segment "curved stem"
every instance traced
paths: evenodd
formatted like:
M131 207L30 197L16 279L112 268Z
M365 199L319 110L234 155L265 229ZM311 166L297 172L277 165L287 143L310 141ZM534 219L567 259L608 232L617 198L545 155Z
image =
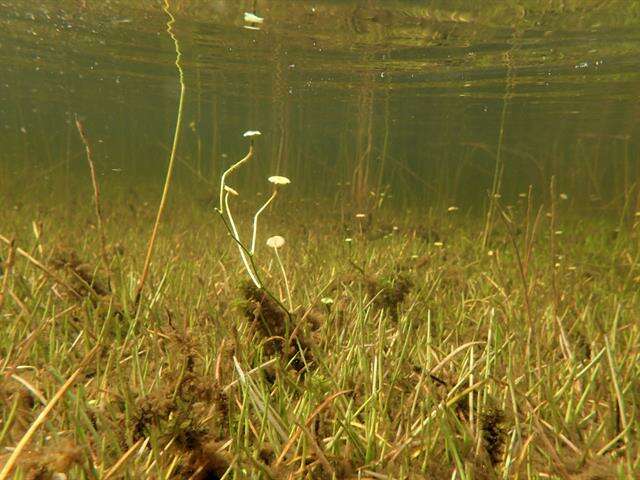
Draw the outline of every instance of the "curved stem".
M255 251L255 247L257 235L257 221L259 216L267 207L273 200L277 194L277 189L274 189L272 194L262 207L258 210L254 216L253 227L252 240L250 249L250 253L253 255Z
M253 155L253 141L250 145L247 155L226 170L221 177L220 188L220 199L219 212L224 213L223 207L224 193L224 188L225 184L226 176L235 170L244 163L250 159Z
M226 209L226 211L232 231L232 235L237 242L241 258L248 273L252 281L258 289L262 288L261 284L250 265L246 255L245 250L240 240L237 228L234 221L229 208L229 194L228 191L224 197L224 202Z
M108 258L106 236L104 230L102 212L100 202L100 192L97 180L95 165L93 161L92 150L88 140L82 123L76 113L75 118L75 123L79 134L84 145L90 172L90 176L94 192L94 206L97 219L97 227L100 243L102 260L108 277L110 290L114 288L114 284Z
M239 248L243 250L246 254L255 276L260 284L263 285L262 279L261 279L254 261L254 258L242 243L234 236L233 231L229 224L224 217L222 213L219 212L224 225L235 243L237 244ZM293 320L293 316L289 310L276 296L271 293L271 291L263 286L257 287L262 291L280 307L286 314L291 323Z
M185 88L184 73L180 62L182 54L180 50L179 43L173 31L173 26L175 22L175 17L170 13L168 0L164 0L163 9L169 19L166 25L167 31L174 43L176 55L175 65L179 73L180 91L179 101L172 147L163 190L154 225L149 241L142 274L136 289L135 298L135 304L139 303L138 302L148 274L155 242L159 226L166 204L174 167L177 148L181 128L185 93L186 87Z

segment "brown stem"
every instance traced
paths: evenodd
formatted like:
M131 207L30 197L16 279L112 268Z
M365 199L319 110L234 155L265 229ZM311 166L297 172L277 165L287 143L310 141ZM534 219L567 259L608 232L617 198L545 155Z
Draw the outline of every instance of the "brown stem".
M28 445L38 428L45 423L48 416L56 405L62 398L66 392L71 387L81 374L89 362L99 350L100 346L96 345L85 357L81 362L78 368L57 391L46 406L32 423L29 428L18 443L0 472L0 480L4 480L8 478L22 452Z
M19 247L15 247L15 252L21 256L26 259L35 266L42 271L48 276L55 282L61 285L74 294L77 298L81 298L83 296L69 284L60 278L52 271L40 262L27 252ZM9 246L12 244L12 241L0 234L0 241L4 243Z
M0 291L0 313L4 305L6 294L8 287L8 281L13 264L15 249L14 241L11 239L9 246L9 250L6 261L4 263L4 268L2 281L2 285Z
M84 145L89 166L94 195L94 203L97 220L98 235L100 239L102 259L105 268L109 279L110 286L113 287L112 282L112 277L108 259L106 237L103 225L104 224L100 202L100 196L95 167L92 156L92 151L83 126L76 113L75 119L75 123L79 134Z
M538 333L535 322L533 318L532 313L527 275L521 254L517 243L515 234L512 229L511 220L506 213L499 202L496 202L496 206L504 223L515 253L520 276L523 287L523 293L526 311L530 332L527 341L527 351L530 351L531 345L531 341L535 342L536 348L536 369L540 374L541 362L540 349L538 339Z

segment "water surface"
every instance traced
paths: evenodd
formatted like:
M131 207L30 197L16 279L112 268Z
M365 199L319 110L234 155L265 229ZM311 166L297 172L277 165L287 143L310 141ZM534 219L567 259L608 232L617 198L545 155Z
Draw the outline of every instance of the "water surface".
M366 209L383 192L400 204L474 206L485 204L490 193L500 193L507 203L532 186L539 199L547 196L551 177L577 211L601 210L631 202L640 167L638 160L638 93L640 89L640 6L630 1L363 1L171 1L176 20L174 28L181 47L187 93L174 196L191 195L206 199L214 193L221 170L246 152L245 129L262 130L253 166L234 180L243 191L266 190L264 175L276 173L291 176L293 198L321 198ZM90 190L84 152L73 121L75 113L82 119L92 144L101 184L107 193L134 194L155 201L160 190L173 133L179 91L174 46L166 30L168 20L158 1L0 1L0 166L2 190L15 196L33 189L45 190L52 200L63 202L75 188ZM246 29L245 11L265 18L259 29Z

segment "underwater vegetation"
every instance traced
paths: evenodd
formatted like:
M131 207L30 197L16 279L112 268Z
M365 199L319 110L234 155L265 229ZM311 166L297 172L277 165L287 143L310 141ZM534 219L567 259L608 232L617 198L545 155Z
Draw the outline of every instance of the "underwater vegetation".
M261 197L242 188L241 173L255 169L262 133L250 129L236 139L249 147L246 154L223 168L205 208L185 191L169 204L187 90L170 4L165 0L166 28L175 50L180 91L167 168L157 207L116 195L105 195L94 163L91 136L77 116L75 124L87 163L87 189L69 192L69 202L48 202L46 192L37 191L20 198L8 190L0 195L0 479L288 479L527 479L598 480L631 479L640 477L640 435L636 419L640 402L640 217L632 205L640 206L636 185L623 193L626 208L617 218L576 215L551 177L548 190L523 192L512 198L503 197L500 149L487 205L480 211L456 207L400 208L388 202L385 188L368 188L373 176L364 160L355 163L352 204L305 201L293 194L297 179L282 167L260 178L270 191ZM266 20L251 12L244 13L245 28L258 29ZM371 149L371 135L362 132L358 159ZM371 98L363 96L361 114L366 120Z
M449 478L633 478L638 470L638 434L634 419L638 396L638 285L640 281L638 222L627 225L613 237L610 223L577 219L558 206L554 221L542 213L528 221L528 200L522 199L507 212L509 225L497 224L485 250L476 239L485 220L443 210L426 217L379 210L367 228L354 216L345 222L328 214L308 230L308 217L283 200L261 214L263 230L283 233L251 244L256 209L238 204L232 214L250 267L261 285L257 287L239 253L237 240L224 228L212 228L216 215L186 203L165 218L173 226L158 237L156 256L166 260L150 272L148 292L135 304L136 280L147 245L134 225L151 216L111 201L103 216L107 263L103 261L94 209L80 198L71 223L63 207L48 211L36 236L27 222L3 248L2 321L1 445L12 448L33 431L12 469L17 478L141 478ZM73 232L88 225L96 234L87 239ZM2 451L3 466L15 449ZM555 236L553 257L549 237Z

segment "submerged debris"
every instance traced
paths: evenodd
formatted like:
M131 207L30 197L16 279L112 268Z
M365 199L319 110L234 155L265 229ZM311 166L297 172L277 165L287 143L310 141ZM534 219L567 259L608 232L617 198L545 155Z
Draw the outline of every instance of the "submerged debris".
M202 439L196 438L193 444L184 447L189 456L187 460L184 464L177 468L175 474L171 477L177 479L187 478L195 480L217 480L223 477L224 475L231 466L231 458L227 453L221 450L222 443L210 440L208 441L201 441Z
M605 458L601 457L599 458L586 461L582 467L571 472L570 480L613 480L620 478L618 474L616 466Z
M298 328L292 332L290 338L287 338L287 325L291 320L288 313L262 289L258 289L251 283L246 282L241 289L246 302L244 310L245 316L255 330L263 339L263 346L265 354L269 356L278 355L289 364L298 372L304 371L312 359L309 342ZM290 326L294 330L295 325Z
M251 283L248 282L243 285L242 290L243 296L247 302L244 309L245 315L262 335L267 338L275 336L284 337L286 330L287 314L264 290L260 290Z
M65 274L67 280L74 290L84 296L96 295L100 297L107 296L110 292L108 282L99 277L96 269L86 262L83 262L75 251L66 249L60 249L55 252L50 260L52 267Z
M481 415L481 428L484 447L488 454L492 465L496 466L502 462L508 429L505 424L505 416L503 410L493 407L491 407Z
M368 277L365 279L368 293L374 299L374 303L378 308L388 310L393 318L397 320L398 312L398 306L403 302L413 285L411 281L406 276L399 275L393 278L386 278L378 280L374 277Z
M83 461L83 449L71 441L66 440L64 441L55 441L39 449L36 449L22 453L17 465L24 473L24 480L51 480L68 478L67 474L73 467L82 465ZM5 456L0 456L0 465L3 465L6 460Z
M215 383L210 377L187 373L177 379L162 386L137 401L137 410L133 416L135 439L146 437L151 429L157 429L174 437L177 443L189 449L191 445L200 444L204 437L217 440L227 433L228 398L220 386Z

